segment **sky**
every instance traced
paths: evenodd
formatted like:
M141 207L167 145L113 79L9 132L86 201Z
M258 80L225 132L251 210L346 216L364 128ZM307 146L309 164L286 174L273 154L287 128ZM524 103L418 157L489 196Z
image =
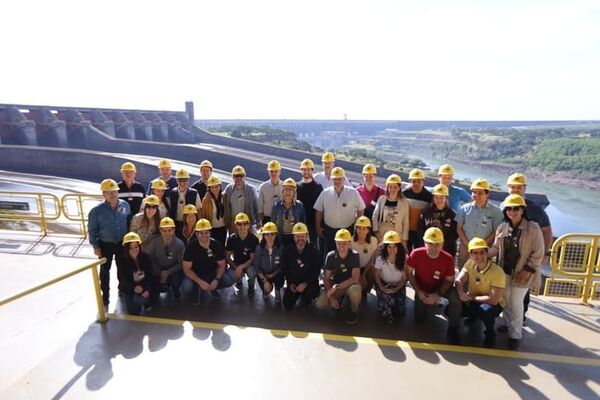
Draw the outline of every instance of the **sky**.
M567 120L600 119L600 0L476 0L430 1L374 0L364 1L312 0L124 1L19 1L3 2L0 29L0 103L140 109L183 110L185 101L194 101L196 119L237 118L343 119L442 120Z

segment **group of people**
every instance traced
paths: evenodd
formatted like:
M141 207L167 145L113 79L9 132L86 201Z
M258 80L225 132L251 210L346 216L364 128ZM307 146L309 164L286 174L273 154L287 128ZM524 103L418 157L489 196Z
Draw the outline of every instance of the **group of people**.
M394 324L405 312L407 282L414 290L414 309L417 322L426 319L430 307L448 317L447 338L453 344L460 344L459 326L464 316L469 324L481 319L485 327L483 346L494 347L497 331L508 333L508 347L515 349L520 343L530 288L539 284L540 269L552 243L552 230L543 208L525 198L527 182L524 174L514 173L507 180L508 195L499 208L488 201L491 186L484 178L475 180L468 191L453 184L454 168L446 164L438 169L439 183L429 190L425 187L425 173L413 168L404 187L401 177L395 174L387 176L384 188L376 184L377 166L368 163L363 169L363 183L356 188L349 184L343 169L335 166L335 156L328 151L322 157L323 171L315 174L314 162L307 158L300 163L301 180L281 179L281 165L276 159L267 164L268 179L257 188L245 182L246 174L243 166L235 166L231 173L232 182L225 186L213 172L213 164L207 159L200 164L200 179L191 185L189 172L179 169L173 177L170 161L162 160L158 163L159 175L146 188L135 180L136 166L128 161L121 168L122 182L106 179L100 185L105 200L90 211L88 225L89 239L96 255L108 259L101 267L100 278L104 305L109 303L109 272L113 257L116 263L119 293L124 299L129 313L138 314L148 310L164 291L176 299L183 293L196 305L204 293L214 299L221 298L220 290L232 286L240 293L246 276L248 296L255 296L257 283L266 302L271 298L291 310L298 304L341 310L345 300L348 304L347 322L356 324L362 300L374 289L377 296L377 312L387 323ZM505 324L495 328L496 319L501 313Z

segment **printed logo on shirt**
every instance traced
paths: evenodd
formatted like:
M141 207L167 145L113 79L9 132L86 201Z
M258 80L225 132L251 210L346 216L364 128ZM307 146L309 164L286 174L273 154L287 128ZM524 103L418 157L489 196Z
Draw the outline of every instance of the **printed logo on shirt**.
M433 279L438 280L440 279L441 275L440 271L438 270L437 270L434 272Z
M274 260L275 265L276 264L279 264L280 262L279 256L276 256Z
M212 258L214 257L213 253L211 249L207 249L207 256L208 258Z
M305 267L304 266L304 265L301 259L297 259L297 265L301 268Z

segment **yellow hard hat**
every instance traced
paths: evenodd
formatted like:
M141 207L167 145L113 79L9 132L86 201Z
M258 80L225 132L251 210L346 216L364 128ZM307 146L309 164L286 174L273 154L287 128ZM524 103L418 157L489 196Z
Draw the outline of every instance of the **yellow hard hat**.
M375 165L370 163L366 164L365 164L362 170L362 174L377 174L377 170Z
M468 251L471 252L472 250L479 249L488 249L488 246L485 240L480 238L474 237L476 238L471 239L468 244Z
M232 175L246 175L245 169L241 166L237 165L232 170Z
M526 203L523 197L517 194L512 194L508 196L507 196L503 202L502 205L503 210L507 207L515 207L519 206L522 207L526 207Z
M221 179L214 175L211 175L207 181L206 186L209 187L219 185L221 185Z
M449 192L448 187L442 184L438 184L432 188L432 195L439 195L448 197L449 196Z
M384 234L383 240L382 242L387 244L392 243L396 244L401 242L401 238L399 234L397 232L393 231L389 231Z
M176 172L176 179L189 179L190 177L189 173L184 169L181 169Z
M171 168L171 163L170 161L165 159L161 159L158 163L158 168L167 168L165 167Z
M352 240L352 236L350 232L346 229L341 229L337 231L335 235L335 241L350 241Z
M126 162L122 164L121 168L121 172L126 171L128 171L137 172L136 168L134 164L130 162Z
M162 190L167 190L167 184L160 178L156 178L158 179L154 179L151 184L151 189Z
M454 168L449 164L445 164L441 166L440 166L438 170L438 175L454 175Z
M159 206L160 204L160 199L155 195L148 195L145 200L145 204L148 205Z
M424 173L421 169L415 168L410 171L408 179L410 180L417 179L425 179L425 177Z
M331 171L331 178L345 178L345 172L343 168L339 167L334 167Z
M436 244L440 244L444 242L444 237L443 233L440 228L435 227L431 227L426 230L424 234L423 239L425 242Z
M276 224L272 222L268 222L264 224L261 230L261 233L270 233L274 234L278 233L278 230Z
M106 179L101 182L100 187L101 191L104 192L108 192L117 191L119 190L118 185L115 180L110 179Z
M200 171L203 167L207 167L211 169L211 170L213 169L213 165L211 161L207 160L203 160L200 164L199 167Z
M208 230L212 229L211 223L206 219L202 218L203 219L198 220L195 226L195 231L201 231Z
M521 173L515 173L511 175L510 175L507 181L507 185L527 185L527 180L525 176Z
M321 160L323 162L333 162L335 161L335 157L334 154L330 152L327 152L323 154Z
M396 174L391 174L393 175L388 176L386 180L386 186L390 184L396 184L401 185L402 182L401 177Z
M291 187L295 189L297 189L297 185L293 178L288 178L284 180L283 185L285 187Z
M478 178L471 184L470 189L472 190L476 189L487 190L489 191L490 190L490 186L488 182L484 179L482 178Z
M183 210L183 215L190 214L196 214L199 212L194 204L186 204Z
M239 223L245 222L249 223L250 221L248 215L244 213L238 213L235 217L234 221L236 224Z
M308 234L308 229L306 225L303 223L299 222L295 224L292 229L292 234Z
M159 224L159 228L175 228L175 224L174 220L169 217L166 217L162 218Z
M122 243L124 245L128 243L135 242L136 242L141 245L142 241L140 237L137 233L133 232L128 232L128 233L124 235Z
M308 168L314 169L314 164L312 160L310 159L305 159L301 162L300 167L301 169Z
M355 222L355 227L366 227L370 228L372 227L371 222L369 218L365 216L361 216L357 218Z
M275 170L273 171L281 170L281 166L279 162L276 160L272 160L268 163L267 168L268 171Z

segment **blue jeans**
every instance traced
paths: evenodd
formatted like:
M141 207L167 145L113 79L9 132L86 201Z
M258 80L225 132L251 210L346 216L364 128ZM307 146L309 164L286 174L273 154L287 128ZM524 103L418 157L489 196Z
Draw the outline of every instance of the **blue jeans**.
M144 306L148 305L150 302L150 297L144 299L141 295L133 293L129 293L131 294L126 294L125 299L126 300L127 312L132 315L140 315L142 311Z
M191 299L193 301L197 300L198 296L199 290L202 290L198 284L186 276L183 280L182 285L183 290L190 293ZM217 289L221 289L231 287L235 282L232 270L226 270L218 284Z
M462 315L474 319L481 319L486 329L484 333L487 337L495 337L496 335L494 326L496 318L503 311L503 307L499 304L495 305L491 305L486 303L480 303L475 301L471 301L463 304Z

